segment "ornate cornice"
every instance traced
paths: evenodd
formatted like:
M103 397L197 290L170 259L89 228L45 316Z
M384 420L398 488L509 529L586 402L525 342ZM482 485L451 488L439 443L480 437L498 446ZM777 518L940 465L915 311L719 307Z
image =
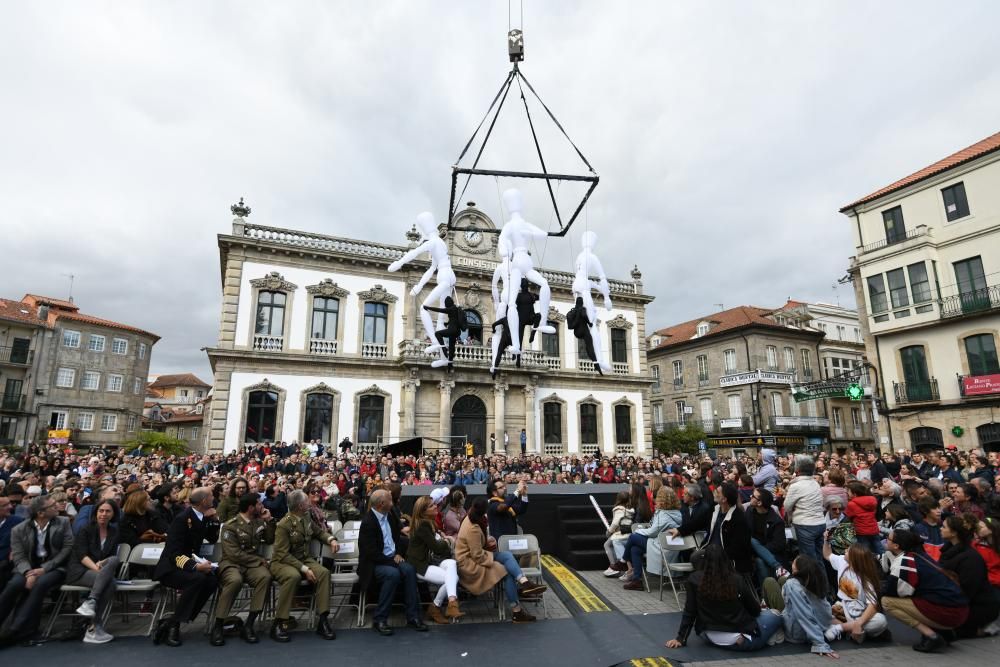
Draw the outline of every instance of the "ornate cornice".
M312 393L323 393L335 395L339 395L339 391L331 387L324 382L321 382L305 389L301 392L305 395Z
M293 292L297 289L297 286L286 280L276 271L272 271L262 278L252 279L250 281L251 286L257 288L274 291Z
M607 326L610 328L618 328L631 329L634 324L619 314L614 318L606 322Z
M368 387L358 392L357 391L357 395L374 394L385 396L390 396L389 392L382 389L376 384L373 384Z
M557 402L566 405L566 400L558 395L555 391L549 395L539 400L539 403L550 402Z
M556 310L553 306L550 305L547 317L548 321L555 322L564 322L566 318L565 319L565 315Z
M324 297L328 297L345 298L349 293L349 291L341 287L330 278L326 278L316 285L306 286L307 293Z
M588 394L587 396L579 400L577 404L583 404L587 403L600 405L602 401L600 401L593 396L593 394Z
M398 297L390 293L380 284L375 284L372 289L364 291L358 293L359 300L363 302L371 302L392 304L398 301Z
M265 377L262 381L256 384L246 387L243 391L266 391L283 392L284 390L280 387L270 382Z

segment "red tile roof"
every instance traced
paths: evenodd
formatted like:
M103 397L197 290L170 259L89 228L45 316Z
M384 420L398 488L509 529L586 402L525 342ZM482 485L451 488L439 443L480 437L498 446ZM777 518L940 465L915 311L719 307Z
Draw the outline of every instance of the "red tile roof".
M212 385L207 384L191 373L186 373L182 374L167 374L158 376L155 381L147 386L154 389L182 386L196 386L209 388Z
M15 321L38 326L46 326L46 321L38 319L38 310L36 306L30 305L22 302L0 298L0 319Z
M21 301L35 305L49 305L60 309L77 312L79 309L72 301L32 294L26 294Z
M740 306L655 331L651 336L659 336L664 340L652 350L668 348L696 338L698 324L707 321L710 325L709 333L699 338L705 338L751 326L761 326L786 331L790 330L813 335L824 335L820 332L811 330L788 327L777 323L770 315L793 306L806 305L801 302L790 300L780 309L769 309L752 306Z
M160 336L133 326L77 312L67 312L57 311L57 315L58 319L64 319L76 321L123 330L151 337L154 342L160 340Z
M193 412L191 413L173 413L172 417L164 422L162 422L167 424L189 422L202 422L204 418L204 414L198 414Z
M1000 149L1000 132L984 139L897 181L858 200L841 208L839 212L843 213L856 206L868 202L922 180L941 173L959 165Z

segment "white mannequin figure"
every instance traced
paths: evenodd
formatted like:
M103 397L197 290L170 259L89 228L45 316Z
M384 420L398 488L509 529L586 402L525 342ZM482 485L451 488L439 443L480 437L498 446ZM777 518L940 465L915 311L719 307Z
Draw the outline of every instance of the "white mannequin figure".
M437 226L431 213L423 212L417 216L416 225L422 236L422 243L388 266L388 271L393 272L399 271L404 265L426 252L431 256L431 265L411 291L411 296L417 296L430 279L437 273L437 284L422 304L444 308L444 299L452 293L457 282L445 244L438 234ZM430 312L421 307L418 312L428 338L433 342L426 348L426 352L438 351L441 357L430 364L436 368L448 365L448 359L435 337L435 326ZM443 316L439 316L439 325L443 329Z
M502 196L504 205L510 215L510 219L505 223L499 238L500 244L506 243L511 250L509 281L510 286L520 286L522 278L526 278L539 287L538 304L538 312L542 314L541 324L533 329L548 334L555 333L555 328L547 324L545 318L547 316L551 293L549 285L543 275L535 269L527 246L532 239L542 239L548 237L546 232L528 222L522 217L523 199L519 189L507 189ZM509 288L506 282L507 291L506 306L507 320L512 336L511 353L517 355L521 353L520 342L514 332L519 331L519 317L515 303L518 290Z
M609 312L612 308L609 284L601 263L597 256L592 252L597 242L597 236L594 232L588 231L582 235L582 249L575 261L576 272L572 286L574 296L582 297L588 320L591 322L590 329L594 348L597 358L597 362L604 372L611 372L611 367L603 357L600 333L597 326L596 309L592 296L592 290L596 289L603 297L604 307ZM591 274L598 278L597 282L590 280Z

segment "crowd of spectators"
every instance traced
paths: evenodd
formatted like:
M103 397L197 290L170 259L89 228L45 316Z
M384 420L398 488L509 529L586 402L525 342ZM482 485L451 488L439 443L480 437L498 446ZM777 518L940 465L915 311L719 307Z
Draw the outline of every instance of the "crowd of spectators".
M498 549L499 538L517 532L517 518L527 511L529 484L628 484L615 500L605 546L609 561L605 576L622 578L625 590L640 590L647 549L661 534L702 540L696 552L668 557L690 559L695 568L684 584L687 593L681 630L668 646L684 645L693 631L714 645L752 651L783 640L808 643L814 653L837 657L830 644L841 639L886 639L891 616L920 632L919 651L937 651L956 639L997 633L1000 604L1000 483L997 454L947 452L876 454L861 452L779 455L772 450L729 458L676 454L647 457L594 455L465 456L442 452L411 456L352 453L349 441L339 445L270 443L246 445L232 454L168 456L153 452L114 450L77 451L35 444L22 451L0 452L0 642L23 641L37 635L45 596L65 582L90 588L76 613L88 620L84 641L99 644L113 639L99 623L114 591L115 545L163 543L164 553L152 576L181 592L177 612L157 627L155 642L180 645L180 625L193 619L220 585L234 591L246 580L262 591L273 582L290 592L303 579L328 592L329 570L303 550L313 538L338 550L325 522L361 520L359 574L363 588L373 582L379 593L373 627L380 635L392 634L387 611L398 588L405 594L407 623L416 630L461 617L456 585L476 594L501 584L515 623L535 620L519 602L544 588L524 577L519 559ZM214 543L223 525L224 561L218 570L188 557L204 539ZM408 485L429 487L408 518L400 510L400 489ZM280 611L270 634L275 641L290 641L287 613ZM275 560L267 563L255 556L261 535L275 543ZM436 587L424 614L415 593L418 581ZM327 640L336 637L320 604L317 632ZM253 625L260 609L252 610L242 638L257 642ZM211 635L212 645L223 645L221 614ZM468 486L486 484L487 495L469 498Z

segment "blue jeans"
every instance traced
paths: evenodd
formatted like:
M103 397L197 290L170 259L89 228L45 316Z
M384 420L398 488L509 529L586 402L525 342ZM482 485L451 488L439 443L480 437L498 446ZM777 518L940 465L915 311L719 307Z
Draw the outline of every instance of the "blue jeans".
M649 538L643 535L632 533L628 538L625 544L624 560L631 563L633 567L633 575L634 579L638 579L642 577L643 569L643 561L645 556L647 543Z
M833 621L829 603L825 600L811 595L796 578L788 579L782 589L782 596L785 606L783 613L783 620L786 640L791 643L810 643L812 653L830 653L831 649L823 634Z
M864 544L876 557L880 555L884 552L884 548L880 535L856 535L856 543Z
M754 562L756 576L758 584L762 583L766 578L775 576L775 571L781 564L771 552L755 538L751 538L751 545L754 552L757 557Z
M519 604L519 600L517 592L517 582L523 575L516 558L510 552L494 552L493 557L494 561L503 564L508 574L504 577L503 582L505 596L510 604L515 607Z
M756 635L740 644L727 645L718 647L724 649L742 652L751 652L765 648L768 644L768 642L778 629L782 627L782 617L768 610L763 610L757 619L758 631Z
M823 538L826 529L825 524L811 525L807 525L793 524L797 543L800 555L806 555L811 557L821 564L823 562L822 549Z
M416 573L413 567L404 561L396 565L375 565L374 575L379 587L379 596L377 608L374 617L374 621L383 623L387 622L396 591L401 581L404 586L404 599L406 616L408 621L414 621L420 619Z

